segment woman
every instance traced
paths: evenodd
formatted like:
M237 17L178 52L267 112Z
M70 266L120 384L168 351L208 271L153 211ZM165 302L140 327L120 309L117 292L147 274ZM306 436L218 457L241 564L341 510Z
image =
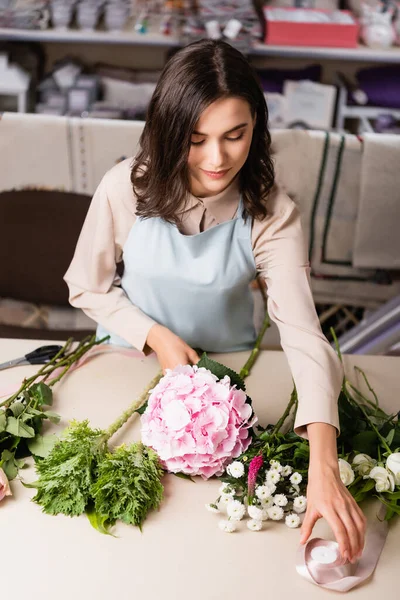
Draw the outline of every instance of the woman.
M324 516L334 531L342 556L354 562L364 546L365 517L340 480L335 439L339 430L337 403L343 375L341 363L321 331L310 288L308 259L296 205L275 186L266 103L255 74L243 56L228 44L203 39L180 50L167 62L151 101L137 156L115 166L104 177L95 194L65 279L70 289L70 301L99 323L97 335L111 334L111 343L133 346L146 352L154 350L163 369L196 362L199 358L194 348L222 352L250 349L254 343L253 310L249 284L258 273L265 279L268 290L268 308L271 319L278 325L281 340L297 389L299 402L294 431L310 441L310 458L307 512L302 526L301 543L307 542L316 521ZM117 264L123 260L125 270L121 280L117 274Z

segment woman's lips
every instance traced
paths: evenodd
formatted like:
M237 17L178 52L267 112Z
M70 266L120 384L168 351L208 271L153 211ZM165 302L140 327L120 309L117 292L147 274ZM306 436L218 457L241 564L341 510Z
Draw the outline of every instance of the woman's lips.
M224 171L216 171L218 172L212 171L207 171L203 169L201 169L203 173L204 173L209 177L213 179L219 179L223 177L228 173L230 169L222 170Z

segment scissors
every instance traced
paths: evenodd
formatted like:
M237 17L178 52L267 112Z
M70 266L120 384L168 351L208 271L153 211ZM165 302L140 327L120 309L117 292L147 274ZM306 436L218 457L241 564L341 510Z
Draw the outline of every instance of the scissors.
M19 358L14 359L10 361L0 364L0 371L11 367L23 365L46 364L51 361L62 348L62 346L58 345L45 345L47 346L42 346L27 354Z

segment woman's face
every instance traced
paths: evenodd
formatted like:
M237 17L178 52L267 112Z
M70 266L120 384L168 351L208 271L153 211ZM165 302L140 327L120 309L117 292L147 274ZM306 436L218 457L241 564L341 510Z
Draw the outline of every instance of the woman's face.
M255 121L252 117L249 104L244 99L231 97L217 100L204 110L199 119L192 134L188 163L191 193L199 197L213 196L223 191L232 181L245 163L250 149Z

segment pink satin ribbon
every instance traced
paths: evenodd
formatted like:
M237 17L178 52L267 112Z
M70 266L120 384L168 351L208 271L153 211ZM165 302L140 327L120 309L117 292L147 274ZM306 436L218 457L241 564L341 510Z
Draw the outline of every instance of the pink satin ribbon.
M101 344L92 348L78 361L74 363L67 373L69 373L79 368L90 359L100 354L117 352L125 356L144 359L145 355L141 352L133 348L132 349L108 344ZM0 390L0 397L9 396L13 395L20 387L21 383L15 383ZM54 370L51 376L52 379L56 378L62 371L63 367ZM40 377L37 381L41 381Z
M296 569L299 574L311 583L324 588L341 592L346 592L358 585L372 575L378 561L386 540L388 529L388 522L377 520L385 517L386 508L382 505L374 524L370 525L367 530L364 551L359 561L353 564L348 561L344 562L340 555L337 542L316 538L311 539L304 545L299 547L297 552Z

